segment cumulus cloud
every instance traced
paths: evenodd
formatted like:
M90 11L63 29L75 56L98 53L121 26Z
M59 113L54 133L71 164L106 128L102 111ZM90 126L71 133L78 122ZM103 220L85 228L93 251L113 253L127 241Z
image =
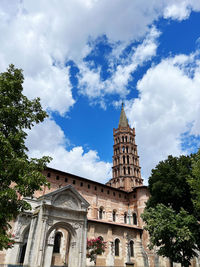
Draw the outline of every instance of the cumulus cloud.
M117 94L125 98L129 91L126 86L131 74L136 68L155 55L157 45L155 40L157 32L154 28L149 34L149 27L153 22L162 17L180 20L187 18L192 10L196 11L200 10L200 2L195 0L153 0L149 1L143 0L65 0L53 1L41 0L37 3L31 0L26 0L13 1L1 0L0 7L0 31L1 35L0 60L0 71L4 71L10 62L24 70L25 78L25 93L31 98L40 95L43 106L48 110L64 115L75 103L69 76L69 68L65 66L67 61L72 60L78 67L82 75L80 82L83 87L81 91L91 99L99 97L102 107L104 103L102 97L106 94ZM198 67L193 77L189 77L181 64L176 64L169 60L164 60L158 66L152 67L138 84L140 96L129 108L129 118L137 122L138 141L146 150L141 152L142 166L147 166L145 172L156 162L160 155L164 157L168 153L178 154L180 150L180 133L185 131L187 123L192 121L191 133L198 134L200 126L194 111L199 112L197 86L198 82ZM47 154L53 156L52 166L95 179L99 177L106 178L110 172L110 164L100 160L96 151L85 152L81 146L70 150L65 149L66 140L62 131L52 120L40 127L38 125L29 135L28 141L30 149L30 154L35 155ZM84 65L83 59L91 49L88 45L88 37L96 38L105 34L111 43L122 43L123 45L114 51L112 56L117 57L122 49L134 41L146 40L138 47L133 52L129 61L119 65L116 71L109 80L104 83L100 79L99 69L95 73ZM155 138L162 134L165 138ZM197 94L193 104L194 93ZM190 110L192 105L195 110ZM170 83L174 78L174 84ZM182 106L187 107L185 111Z
M195 0L178 0L176 1L170 0L164 10L164 17L167 18L175 19L180 20L180 21L188 18L192 10L195 11L199 11L200 9L200 2Z
M44 108L51 111L56 111L60 113L60 115L64 115L75 102L72 95L72 87L69 78L69 67L65 68L50 66L49 68L44 70L33 77L28 75L25 80L24 85L24 93L30 98L41 97L41 102Z
M65 66L66 61L73 60L81 69L85 77L82 82L88 83L89 78L93 84L97 82L98 88L85 90L89 97L90 96L113 92L122 95L126 95L129 91L123 88L129 78L129 73L134 69L134 65L129 64L125 67L119 66L113 79L114 87L111 83L105 85L99 82L99 72L91 73L82 65L82 59L89 52L88 41L88 37L96 38L104 34L114 43L119 41L126 44L144 37L152 23L164 14L165 17L170 17L176 19L180 19L184 18L190 14L191 10L199 10L200 8L196 0L184 0L179 1L175 0L166 1L162 0L154 0L150 1L142 0L137 0L133 1L129 0L67 0L60 0L59 5L53 0L50 5L48 0L40 0L39 5L30 0L23 1L8 1L2 0L0 6L0 30L1 34L0 65L0 71L4 71L10 62L23 69L29 85L27 93L34 95L34 91L38 93L34 86L38 84L39 86L47 84L46 88L39 92L44 106L54 111L58 111L62 116L74 104L74 100L72 96L71 88L66 80L67 88L63 85L56 88L55 83L59 80L53 76L58 75L63 83L68 72ZM63 102L60 96L61 91L57 92L59 88L65 96ZM48 101L54 97L58 92L57 101ZM151 51L143 50L144 56ZM46 97L45 91L48 91L49 97ZM154 47L145 47L149 49L154 49ZM59 108L56 102L60 101Z
M127 104L127 112L130 123L136 127L136 138L138 145L141 158L141 164L143 168L143 177L148 178L151 170L159 161L166 158L169 154L176 155L189 152L182 150L181 141L182 134L186 132L190 135L200 136L200 127L198 115L200 111L200 70L198 58L193 55L180 55L173 58L168 58L161 61L158 65L151 67L143 77L137 84L137 88L141 97L132 101Z
M29 149L29 157L40 157L46 155L51 156L53 159L49 165L50 167L54 168L88 178L104 183L111 177L111 163L107 162L101 161L96 151L92 150L85 152L82 146L76 146L71 149L67 149L69 142L66 138L61 128L52 120L46 119L42 124L37 125L30 131L28 131L28 135L26 143Z
M80 71L80 77L79 81L80 91L83 95L87 95L91 99L102 97L107 94L118 94L122 97L125 97L129 92L127 87L128 83L132 77L131 75L136 69L154 56L155 56L157 47L157 39L160 33L155 27L152 27L143 42L138 46L133 48L132 54L127 58L121 64L117 66L116 71L114 68L110 67L112 74L110 78L102 82L100 74L100 69L95 70L91 68L86 64L79 65ZM110 66L114 65L112 61L113 59L111 56L110 61Z

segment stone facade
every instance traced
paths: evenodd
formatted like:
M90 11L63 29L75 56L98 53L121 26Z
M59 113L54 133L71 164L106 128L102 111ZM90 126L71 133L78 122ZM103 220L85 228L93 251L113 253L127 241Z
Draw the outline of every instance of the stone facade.
M36 199L26 199L32 206L32 211L28 213L22 213L17 220L13 232L15 236L15 243L12 249L7 250L5 262L14 265L22 262L25 266L38 267L49 267L53 265L73 267L85 267L86 244L87 230L87 210L89 203L70 185L67 186L44 195ZM60 235L59 244L55 244L56 236Z
M106 250L102 255L98 255L97 259L96 266L104 266L111 267L115 266L154 267L169 267L169 260L156 256L156 251L149 251L147 246L148 244L148 236L147 232L143 230L143 222L140 216L144 209L149 196L148 188L143 185L143 181L141 177L137 147L135 143L135 129L130 128L122 105L120 119L118 128L113 130L114 137L113 156L113 178L106 184L100 183L65 172L49 168L43 172L52 187L43 187L43 190L35 192L33 198L26 200L31 204L32 208L31 212L22 213L13 224L13 232L15 235L15 243L12 249L6 251L0 252L0 263L13 264L22 263L27 266L34 267L66 266L71 267L77 267L94 266L94 263L86 259L86 238L90 239L101 237L106 243ZM192 267L200 267L198 259L194 259ZM179 267L178 264L173 267Z

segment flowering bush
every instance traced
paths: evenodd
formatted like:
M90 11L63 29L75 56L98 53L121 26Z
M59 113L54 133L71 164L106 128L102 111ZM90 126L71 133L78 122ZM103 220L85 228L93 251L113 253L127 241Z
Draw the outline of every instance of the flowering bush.
M87 258L89 258L92 263L93 260L96 265L96 261L97 255L100 255L105 251L106 247L106 242L103 241L101 237L99 237L95 239L90 239L89 241L87 238Z
M14 243L14 239L13 239L15 236L9 232L7 231L9 231L8 227L4 226L1 228L0 229L0 245L1 243L0 249L1 251L4 247L6 249L11 248L12 248L12 247ZM3 233L7 232L7 235L6 235Z

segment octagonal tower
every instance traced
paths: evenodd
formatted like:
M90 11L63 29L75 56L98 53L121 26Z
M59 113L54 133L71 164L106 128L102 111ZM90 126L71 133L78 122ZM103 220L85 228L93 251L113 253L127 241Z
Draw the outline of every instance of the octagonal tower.
M124 104L122 103L120 118L118 128L113 130L114 145L113 146L113 160L112 175L112 179L106 184L126 191L132 191L134 187L143 185L143 180L141 177L141 168L139 165L139 157L137 151L137 146L135 143L135 128L130 128L124 109Z

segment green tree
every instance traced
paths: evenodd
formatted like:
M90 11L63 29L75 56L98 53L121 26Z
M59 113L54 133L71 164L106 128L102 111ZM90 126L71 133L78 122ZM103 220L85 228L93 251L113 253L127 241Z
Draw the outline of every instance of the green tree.
M189 175L187 180L191 188L192 198L193 204L198 217L199 219L200 217L200 148L196 155L192 160L192 175Z
M30 129L36 124L43 121L47 114L41 107L39 97L31 101L22 93L23 89L22 85L24 80L22 70L15 68L14 65L10 65L6 72L0 74L0 148L1 146L0 155L0 250L10 247L12 244L12 237L9 233L10 226L9 222L15 218L21 211L29 209L29 205L22 197L32 196L35 190L40 190L42 185L47 185L46 178L40 173L51 159L48 157L44 157L40 159L29 158L27 154L28 150L25 144L25 140L27 135L26 129Z
M150 208L146 209L142 215L143 220L146 224L145 229L149 232L150 236L150 243L149 248L152 249L156 247L158 255L164 256L169 258L171 262L171 266L173 266L173 262L181 263L182 266L187 267L190 265L190 261L194 256L198 256L196 252L199 248L198 244L199 242L200 229L199 224L194 216L190 214L182 208L177 214L173 209L162 204L158 204L155 208Z
M156 246L158 250L158 254L171 259L171 262L178 262L182 264L182 266L188 266L191 258L196 255L196 249L200 249L200 226L198 222L199 217L198 217L193 204L191 189L187 178L194 179L194 173L192 170L192 165L196 156L192 155L190 156L185 156L175 157L169 156L167 160L159 162L155 169L153 169L149 180L149 188L151 196L148 201L142 217L146 224L145 228L149 231L150 237L150 249Z
M193 204L192 202L190 186L187 182L187 177L192 175L192 160L194 157L194 155L188 156L183 156L178 157L169 156L165 161L158 162L160 163L153 169L149 178L149 189L151 197L147 203L147 207L155 207L157 204L162 203L167 206L172 207L178 213L182 207L183 208L190 213L193 214L194 210Z

